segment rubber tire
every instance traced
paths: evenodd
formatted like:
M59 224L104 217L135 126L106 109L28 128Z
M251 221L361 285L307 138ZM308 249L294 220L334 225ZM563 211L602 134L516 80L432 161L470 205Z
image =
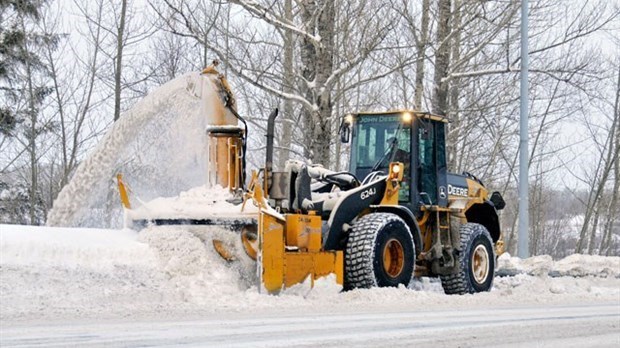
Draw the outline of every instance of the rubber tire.
M487 229L482 225L474 223L466 223L460 227L460 238L461 252L459 256L459 270L456 274L440 276L443 289L446 294L463 294L489 291L492 287L494 276L496 259L491 237ZM478 283L473 276L473 268L471 262L473 252L478 245L483 245L488 253L489 259L489 273L486 279L483 283Z
M401 218L394 214L388 213L370 213L360 218L353 226L348 238L345 251L345 280L344 289L364 288L397 286L401 284L407 286L412 278L415 262L415 247L409 227ZM383 248L390 239L396 239L403 247L404 263L401 272L395 277L389 276L385 271L383 265Z

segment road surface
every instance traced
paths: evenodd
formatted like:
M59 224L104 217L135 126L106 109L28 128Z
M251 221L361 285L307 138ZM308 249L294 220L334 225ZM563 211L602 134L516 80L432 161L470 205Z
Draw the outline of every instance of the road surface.
M479 309L420 312L414 310L388 313L356 311L346 313L282 315L266 314L233 314L224 317L186 320L169 320L163 319L144 321L79 321L49 324L3 323L0 332L1 336L0 347L13 347L119 346L128 347L143 346L164 347L174 346L261 347L284 347L297 346L318 347L376 346L455 347L482 346L503 347L620 347L620 304L616 303L596 305Z

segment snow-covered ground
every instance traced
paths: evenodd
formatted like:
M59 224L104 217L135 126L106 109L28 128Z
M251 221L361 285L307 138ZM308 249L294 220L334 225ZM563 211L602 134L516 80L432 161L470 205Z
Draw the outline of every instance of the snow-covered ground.
M272 346L291 344L285 336L298 329L301 345L348 343L344 345L371 345L388 342L393 345L414 341L428 346L439 328L450 330L449 335L455 339L464 335L468 327L484 328L485 335L477 335L488 345L494 345L492 338L506 330L516 333L513 321L535 333L530 338L544 336L544 332L536 328L543 324L556 328L556 334L547 337L551 346L562 343L568 333L582 332L597 336L582 342L606 344L620 341L620 258L576 255L555 262L545 255L523 260L504 255L499 260L499 273L492 292L461 296L446 296L437 280L424 278L413 283L410 287L357 290L342 293L333 279L325 279L312 290L306 285L297 286L278 296L257 293L254 262L244 256L231 263L224 261L213 250L211 238L221 239L243 256L237 236L225 230L201 227L151 227L141 231L0 225L0 345L52 346L77 345L171 345L186 344L201 346L205 344L246 345L256 338L255 345ZM442 342L448 346L459 343L451 338ZM333 327L330 335L317 333ZM505 344L525 341L509 340ZM364 326L370 333L362 334ZM477 320L464 319L471 315Z
M326 280L312 290L302 286L278 296L258 294L253 262L244 256L235 234L212 227L151 227L138 233L132 230L108 230L0 225L0 278L0 313L3 323L36 320L44 321L62 318L99 318L207 315L228 312L243 312L340 311L352 308L395 308L411 306L421 310L463 308L479 306L515 306L539 304L574 304L612 302L620 304L620 258L574 255L559 261L543 256L522 260L505 255L500 257L498 273L510 275L496 278L492 292L462 296L445 296L437 280L425 278L410 285L414 290L403 288L389 288L341 292L333 282ZM216 254L210 241L214 236L227 242L241 256L238 261L227 263Z

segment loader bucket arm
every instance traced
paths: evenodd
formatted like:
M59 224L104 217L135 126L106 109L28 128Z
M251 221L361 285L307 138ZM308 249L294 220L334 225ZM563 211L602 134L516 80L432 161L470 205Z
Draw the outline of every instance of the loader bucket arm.
M365 209L373 205L378 205L382 201L386 187L386 177L382 176L376 180L362 185L356 188L350 190L337 202L332 211L328 220L329 230L328 235L325 241L324 249L331 250L342 249L340 245L342 234L344 224L349 223Z

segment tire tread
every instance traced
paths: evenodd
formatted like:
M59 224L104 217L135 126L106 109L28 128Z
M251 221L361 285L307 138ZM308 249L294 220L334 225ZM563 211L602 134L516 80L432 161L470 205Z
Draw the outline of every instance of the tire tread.
M468 250L470 240L476 237L476 234L481 233L491 240L489 233L484 226L474 223L467 223L462 225L459 232L460 240L461 252L459 256L459 271L454 274L440 276L442 286L446 294L456 294L460 295L470 293L474 293L475 291L470 285L470 279L467 268L465 263L467 259L471 257ZM491 267L489 276L493 277L494 273L494 269ZM489 257L494 260L494 253L492 249Z
M390 213L372 213L363 216L354 224L349 236L345 252L345 289L362 288L369 288L378 286L377 280L375 276L373 264L374 260L374 249L378 233L382 227L392 221L401 220L398 216Z

